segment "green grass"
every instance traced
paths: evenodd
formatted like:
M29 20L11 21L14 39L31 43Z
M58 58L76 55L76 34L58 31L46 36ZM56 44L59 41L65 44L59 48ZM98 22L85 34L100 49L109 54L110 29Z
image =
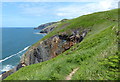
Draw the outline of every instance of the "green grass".
M82 16L71 20L66 21L66 22L59 25L54 31L50 33L41 40L40 41L44 40L56 34L58 34L62 32L67 32L79 28L82 30L85 29L91 29L91 31L90 31L82 42L75 45L71 48L63 53L52 59L41 63L35 64L22 68L18 71L11 75L6 78L5 80L64 80L69 73L75 68L79 67L79 70L72 76L72 80L117 80L119 79L118 74L120 74L118 66L118 64L120 60L118 55L119 55L118 49L117 38L116 32L118 31L118 25L117 20L118 16L118 9L108 11L95 13L87 15ZM64 28L60 29L65 23L69 23L69 25ZM37 46L39 42L38 42L33 46ZM112 21L115 19L116 21Z
M61 34L59 33L65 32L69 34L71 34L72 30L76 29L80 29L78 28L82 29L79 31L83 31L83 29L89 29L87 28L91 29L95 29L98 30L107 26L112 25L110 24L114 23L118 21L118 9L114 9L114 10L107 11L94 13L92 14L84 15L74 19L70 20L68 20L58 25L58 27L51 32L39 41L36 43L32 45L34 46L38 46L39 42L51 37L54 35ZM69 25L64 28L61 29L61 28L64 24L68 23ZM112 21L115 20L117 21Z

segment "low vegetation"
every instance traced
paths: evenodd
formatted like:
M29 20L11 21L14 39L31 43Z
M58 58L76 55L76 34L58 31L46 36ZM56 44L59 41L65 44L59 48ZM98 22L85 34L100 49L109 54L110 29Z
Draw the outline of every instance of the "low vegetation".
M120 78L118 77L120 73L119 68L119 63L120 59L119 57L120 53L118 50L118 34L117 36L118 28L118 10L120 9L115 9L113 10L95 13L87 15L82 16L71 20L67 20L67 21L61 24L53 31L47 35L42 39L40 41L44 40L54 35L60 34L61 33L66 32L69 34L71 34L72 30L80 28L82 32L85 29L89 29L91 30L87 35L83 41L77 44L76 44L71 48L63 53L52 59L41 63L35 64L21 68L20 70L9 76L4 80L65 80L65 79L73 69L78 68L79 68L76 72L72 77L71 80L120 80ZM63 25L67 23L68 24L66 27L62 28ZM37 46L39 42L38 42L32 46Z

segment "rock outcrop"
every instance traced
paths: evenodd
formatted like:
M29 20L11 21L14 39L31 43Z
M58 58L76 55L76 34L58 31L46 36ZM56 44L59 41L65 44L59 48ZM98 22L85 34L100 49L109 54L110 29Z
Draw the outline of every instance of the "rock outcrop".
M41 30L40 33L48 33L54 30L57 26L63 22L67 21L69 19L62 19L61 21L55 22L50 23L49 26L47 23L46 27ZM62 28L63 28L68 25L70 24L66 24L61 27ZM42 24L41 26L43 26Z
M60 23L60 22L53 24L48 26L40 31L40 33L48 33L52 31L53 31L53 29L57 27Z
M40 25L36 28L33 29L42 29L53 24L58 23L56 22L52 22L48 23Z
M33 29L43 29L39 32L42 33L48 33L52 31L53 31L53 29L57 27L57 26L63 22L67 21L69 19L63 19L61 20L56 22L52 22L44 24L41 25L36 28Z
M59 35L55 35L45 40L40 42L37 47L32 46L22 57L20 63L24 63L25 65L29 65L45 61L55 57L60 54L69 49L75 44L81 42L86 35L88 31L89 30L84 30L83 33L79 33L79 31L75 31L70 35L68 35L65 33Z

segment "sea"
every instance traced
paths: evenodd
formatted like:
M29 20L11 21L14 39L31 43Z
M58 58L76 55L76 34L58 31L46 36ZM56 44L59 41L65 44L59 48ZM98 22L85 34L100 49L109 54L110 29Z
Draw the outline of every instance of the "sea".
M19 64L20 59L23 54L27 51L30 46L38 41L46 35L44 34L40 34L40 32L39 34L40 30L36 30L32 28L2 28L2 58L0 60L0 64L2 64L2 66L0 68L0 74L13 68L18 64Z

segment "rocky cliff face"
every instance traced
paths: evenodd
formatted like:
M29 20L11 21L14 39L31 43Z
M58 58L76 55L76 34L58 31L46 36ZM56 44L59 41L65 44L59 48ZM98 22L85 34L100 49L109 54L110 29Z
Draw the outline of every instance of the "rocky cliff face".
M79 31L72 32L74 33L71 35L66 35L68 34L64 33L60 35L56 35L50 38L40 42L38 46L36 47L32 46L22 57L20 63L20 64L29 65L45 61L55 57L60 54L69 49L75 44L81 42L86 35L88 31L89 30L85 30L81 33L79 33Z

